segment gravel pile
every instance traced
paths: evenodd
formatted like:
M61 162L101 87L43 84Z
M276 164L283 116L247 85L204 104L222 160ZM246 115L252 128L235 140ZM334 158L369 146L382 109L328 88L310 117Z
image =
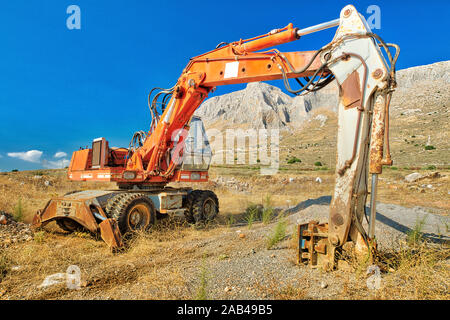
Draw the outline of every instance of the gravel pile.
M0 212L0 248L5 248L9 246L14 243L28 241L32 240L32 236L33 234L29 224L24 223L15 221L11 214L1 211Z

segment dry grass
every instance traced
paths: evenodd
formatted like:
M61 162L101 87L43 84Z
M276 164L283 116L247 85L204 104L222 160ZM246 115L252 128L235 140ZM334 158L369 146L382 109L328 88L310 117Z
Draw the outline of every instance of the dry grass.
M405 247L395 252L386 252L381 254L380 261L381 265L387 272L383 277L382 288L377 292L376 297L384 299L420 299L435 300L439 299L446 300L450 299L450 268L449 264L450 254L450 248L447 246L432 246L424 242L411 247Z
M254 284L254 288L262 298L268 299L283 300L301 300L307 298L307 290L303 288L305 287L303 279L298 279L290 283L281 283L271 276L267 275L265 284L263 284L258 281Z
M100 189L107 189L115 186L109 183L85 183L69 181L66 175L66 170L36 170L34 171L28 171L9 173L0 173L0 210L12 213L20 213L22 219L26 222L30 222L37 209L43 208L48 200L52 197L56 196L60 196L70 191L77 190ZM44 185L47 180L51 184L48 186Z
M266 177L250 175L248 169L240 169L241 174L236 175L236 168L232 176L249 183L251 187L247 193L239 193L211 184L205 187L215 190L220 199L221 215L219 222L199 229L191 227L177 220L163 219L149 233L139 233L130 240L128 249L120 254L113 255L103 242L86 233L64 234L58 230L42 233L35 233L33 241L16 244L0 252L0 292L7 291L0 298L30 299L175 299L210 298L207 285L202 274L201 263L205 256L208 262L220 262L220 254L227 254L230 260L235 244L224 245L219 252L205 252L197 243L216 239L221 233L234 232L227 223L235 225L243 222L243 213L250 203L276 207L294 206L301 201L332 194L334 175L332 171L280 171L279 175ZM385 299L449 299L448 287L450 278L448 262L449 256L448 246L439 248L422 245L420 241L416 248L383 254L380 264L383 268L381 289L370 293L365 285L365 269L361 267L361 272L344 274L340 280L344 287L340 295L342 299L364 298ZM67 181L63 170L44 172L42 179L33 179L35 172L19 172L0 175L0 210L12 213L21 198L24 220L29 222L35 211L43 207L50 197L63 194L74 189L111 188L108 184L82 184ZM444 195L450 187L449 171L441 171L442 178L425 180L414 184L403 183L403 177L413 171L400 169L385 171L380 182L380 200L389 203L398 203L405 206L421 205L435 208L448 213L450 202ZM49 275L65 271L71 265L79 265L82 275L82 288L78 290L67 290L63 284L45 289L37 289L38 285ZM302 299L310 297L301 284L276 284L260 287L266 298L283 299ZM431 183L435 188L412 194L411 187ZM211 174L213 178L220 172L229 177L224 168L213 168ZM187 274L186 269L197 270L195 274ZM323 183L314 182L317 176L322 178ZM53 185L46 187L43 181L51 181ZM269 194L270 206L266 203ZM259 222L255 229L264 224ZM264 238L260 245L264 248ZM14 266L21 267L13 271ZM204 185L198 187L205 189Z

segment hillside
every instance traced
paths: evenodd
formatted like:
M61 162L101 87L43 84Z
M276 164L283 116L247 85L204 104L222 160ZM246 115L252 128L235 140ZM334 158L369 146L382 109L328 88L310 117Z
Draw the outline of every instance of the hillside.
M295 164L301 167L311 167L315 161L321 161L330 167L334 166L337 125L336 111L338 92L335 82L317 93L299 97L291 97L278 88L265 83L249 83L245 89L209 99L200 108L196 114L201 116L207 128L216 128L221 130L238 128L245 129L277 128L281 130L280 157L282 166L292 156L302 159L302 164ZM397 71L398 87L393 96L391 104L391 148L395 166L416 167L433 166L448 166L450 157L449 120L450 80L450 60L429 65L415 67ZM425 145L432 145L435 149L425 151Z

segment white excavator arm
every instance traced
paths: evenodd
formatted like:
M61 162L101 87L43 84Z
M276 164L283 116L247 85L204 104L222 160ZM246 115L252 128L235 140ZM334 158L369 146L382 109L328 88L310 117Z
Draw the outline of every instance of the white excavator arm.
M382 171L382 164L391 165L388 147L385 161L383 158L383 148L385 141L386 118L391 95L395 85L395 64L399 51L398 46L384 43L378 36L372 33L363 16L352 6L348 5L341 11L338 30L332 42L322 49L321 60L335 76L339 90L337 149L337 157L334 192L331 204L328 224L320 224L313 222L298 227L299 245L298 262L307 262L312 266L319 266L326 270L334 269L336 260L336 250L340 250L348 244L354 244L357 252L368 252L376 247L374 232L376 210L375 206L377 177ZM368 192L368 173L372 174L371 198L369 232L363 228L363 220ZM387 63L381 51L384 47L391 63ZM395 47L397 51L393 59L388 47Z

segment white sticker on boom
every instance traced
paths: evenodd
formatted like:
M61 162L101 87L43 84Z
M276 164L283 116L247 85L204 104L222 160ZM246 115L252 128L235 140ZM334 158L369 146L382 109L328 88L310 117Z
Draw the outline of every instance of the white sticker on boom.
M224 79L235 77L237 77L238 76L239 62L237 61L233 62L227 63L226 62L225 69Z

